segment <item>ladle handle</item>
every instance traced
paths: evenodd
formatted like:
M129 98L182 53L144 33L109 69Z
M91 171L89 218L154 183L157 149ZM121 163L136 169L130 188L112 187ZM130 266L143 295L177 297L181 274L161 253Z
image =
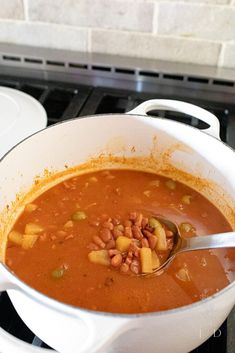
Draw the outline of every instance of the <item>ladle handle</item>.
M194 237L186 239L185 238L183 239L181 248L179 252L207 249L224 248L235 247L235 232L229 232L225 233L221 233L207 236L202 236Z

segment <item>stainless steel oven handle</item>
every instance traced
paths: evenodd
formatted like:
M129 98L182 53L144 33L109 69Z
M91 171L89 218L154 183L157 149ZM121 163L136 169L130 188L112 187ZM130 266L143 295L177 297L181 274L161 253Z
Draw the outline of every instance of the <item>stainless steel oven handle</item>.
M179 112L189 115L198 119L208 124L210 127L202 131L220 140L220 124L218 118L214 115L208 111L195 105L188 103L180 101L175 100L153 99L154 100L149 100L142 103L132 110L126 113L128 114L145 115L153 110L165 110Z
M34 346L19 339L8 333L0 327L0 349L1 353L48 353L52 352L51 350L38 347Z

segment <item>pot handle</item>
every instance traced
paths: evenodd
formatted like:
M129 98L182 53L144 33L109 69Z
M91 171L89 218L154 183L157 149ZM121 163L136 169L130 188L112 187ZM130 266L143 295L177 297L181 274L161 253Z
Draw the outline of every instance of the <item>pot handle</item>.
M154 100L149 100L142 103L132 110L126 113L127 114L147 115L147 113L154 109L161 110L166 110L179 112L184 113L191 116L196 118L208 124L210 127L202 131L220 140L220 124L218 118L214 115L208 111L195 105L188 103L180 101L175 100L153 99Z
M86 313L85 314L80 312L77 316L80 320L82 320L86 328L87 333L85 338L82 340L83 344L80 347L79 353L102 353L107 350L109 351L111 343L117 338L121 335L131 330L136 329L137 325L135 321L128 318L123 318L113 317L112 320L109 316L103 315L93 315L93 317L88 317Z

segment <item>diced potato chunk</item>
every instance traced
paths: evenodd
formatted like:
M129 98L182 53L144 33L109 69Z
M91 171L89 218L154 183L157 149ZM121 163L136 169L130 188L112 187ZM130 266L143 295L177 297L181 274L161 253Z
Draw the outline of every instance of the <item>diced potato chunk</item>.
M146 197L150 197L151 195L151 191L150 190L145 190L143 193Z
M65 270L64 268L56 268L58 269L54 269L51 273L51 276L55 279L60 279L64 276Z
M86 213L83 211L77 211L73 213L71 217L73 221L80 221L86 219L87 217Z
M152 252L152 269L156 269L156 268L160 267L160 261L158 256L154 250Z
M153 229L154 227L154 229L158 227L162 227L161 223L155 218L153 217L152 216L149 220L149 224Z
M23 235L22 248L26 250L32 248L36 242L39 236L40 235L34 234L25 234Z
M179 226L180 231L183 232L187 233L191 232L195 232L195 228L189 223L185 222L186 223L181 223Z
M176 188L176 182L174 180L170 179L166 181L165 184L167 188L171 190L175 190Z
M166 234L164 229L160 224L160 226L155 228L154 231L154 235L156 235L158 239L156 247L156 250L163 251L167 250L168 249L167 245Z
M74 224L72 220L67 221L64 225L64 228L71 228L75 225Z
M16 244L21 246L22 244L23 239L23 235L19 232L13 230L13 231L10 232L8 236L8 239L12 242Z
M116 241L116 246L117 250L121 251L119 252L123 252L127 251L131 243L131 239L124 236L119 236Z
M32 235L40 233L45 229L40 225L35 223L28 223L27 225L26 223L25 230L25 234L30 234Z
M188 269L185 267L181 268L176 274L176 277L182 281L185 282L187 282L191 280L190 277Z
M190 195L184 195L181 199L182 203L187 204L185 205L189 205L191 202L192 196Z
M31 212L35 211L38 207L36 204L30 203L25 206L25 211L30 212Z
M98 181L97 177L93 176L94 177L90 177L89 180L90 182L94 183L98 182Z
M99 250L95 251L96 250L92 251L88 254L88 259L92 262L94 263L103 265L108 266L110 265L110 258L107 250Z
M153 180L148 184L151 186L155 187L159 187L160 185L160 181L156 179L157 180Z
M142 273L151 273L153 268L152 261L152 253L150 248L146 248L144 247L140 249L140 253L141 267Z

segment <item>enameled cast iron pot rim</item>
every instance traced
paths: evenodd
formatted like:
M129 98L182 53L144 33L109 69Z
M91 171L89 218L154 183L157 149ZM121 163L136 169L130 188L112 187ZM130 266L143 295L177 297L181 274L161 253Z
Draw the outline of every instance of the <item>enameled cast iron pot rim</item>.
M110 317L129 318L152 317L159 317L176 313L188 310L191 308L195 308L221 296L235 286L235 281L234 281L218 292L208 297L187 305L182 306L172 309L142 313L132 313L128 314L97 311L76 306L59 301L48 296L28 285L12 272L10 270L6 265L0 262L0 272L5 273L5 277L10 280L8 290L17 290L24 294L33 300L40 304L46 305L48 308L56 310L64 314L64 313L76 318L76 312L79 311L86 312L94 315ZM37 135L58 125L70 123L76 120L88 118L98 118L101 116L105 117L112 116L117 116L121 119L120 115L124 118L129 115L137 116L148 119L158 119L165 120L164 118L158 117L145 116L141 114L99 114L73 118L52 125L40 130L21 141L12 148L0 159L0 163L18 146L25 141L31 138L32 136ZM188 126L186 127L205 134L205 132L197 128L178 121L171 121L172 124ZM235 153L235 150L222 141L217 139L216 137L208 134L208 138L213 138L219 143L221 143Z

